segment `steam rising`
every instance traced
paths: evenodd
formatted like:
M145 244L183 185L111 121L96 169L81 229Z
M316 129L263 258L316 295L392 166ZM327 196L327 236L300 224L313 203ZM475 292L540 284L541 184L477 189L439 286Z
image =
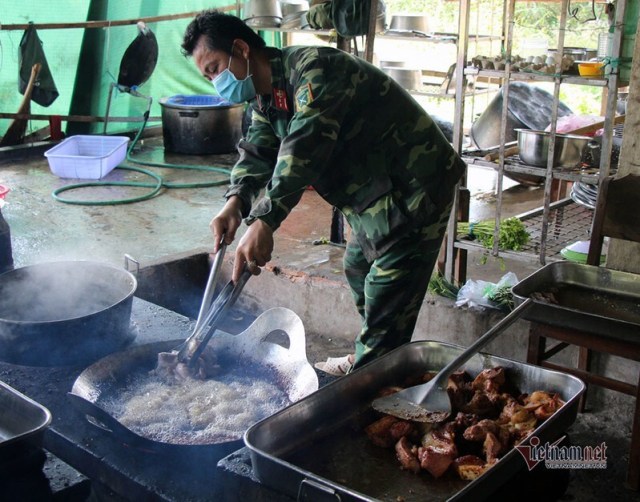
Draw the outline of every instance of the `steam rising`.
M77 318L99 312L121 301L134 291L135 283L125 271L98 263L77 261L79 262L65 262L45 263L17 269L5 275L0 283L0 318L10 321L37 322L47 322Z

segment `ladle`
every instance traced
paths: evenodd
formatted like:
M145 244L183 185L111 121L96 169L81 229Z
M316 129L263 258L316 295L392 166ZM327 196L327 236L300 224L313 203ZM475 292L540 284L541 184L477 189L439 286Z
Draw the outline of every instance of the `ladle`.
M427 383L413 386L390 395L375 399L372 404L375 410L406 420L435 423L445 421L450 415L452 410L449 396L447 392L447 385L449 376L499 334L521 317L530 307L533 303L532 298L528 298L506 316L457 357L438 372L436 376Z

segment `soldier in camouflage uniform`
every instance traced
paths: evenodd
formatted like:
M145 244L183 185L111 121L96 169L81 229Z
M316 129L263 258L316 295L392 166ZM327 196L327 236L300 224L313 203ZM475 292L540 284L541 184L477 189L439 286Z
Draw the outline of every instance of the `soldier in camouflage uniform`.
M327 202L341 210L353 231L344 256L345 273L363 323L356 341L355 368L409 341L436 261L451 209L455 186L466 166L423 108L389 76L364 60L330 47L287 47L281 50L269 46L238 18L209 10L198 15L187 28L182 46L184 54L192 56L201 73L231 100L246 99L252 108L252 124L238 146L240 157L232 172L226 205L211 222L215 251L222 236L230 244L243 218L249 226L236 248L233 278L237 280L246 262L254 274L272 258L273 235L309 186L313 187ZM226 91L228 79L235 80L230 87L244 90L234 95ZM262 199L254 202L264 188Z

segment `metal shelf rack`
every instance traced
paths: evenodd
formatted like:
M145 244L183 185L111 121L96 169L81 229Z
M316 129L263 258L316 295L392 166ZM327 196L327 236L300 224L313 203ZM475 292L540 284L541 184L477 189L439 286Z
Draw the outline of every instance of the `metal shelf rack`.
M495 234L497 238L501 219L503 178L510 173L540 174L544 181L544 201L532 223L538 226L529 232L535 235L537 244L527 253L521 253L524 259L536 259L542 266L557 255L554 237L556 228L555 213L557 186L559 181L572 182L579 181L598 185L610 172L610 164L613 142L614 121L618 87L623 85L616 71L602 78L586 78L574 75L562 75L560 71L569 0L561 1L556 56L556 72L552 75L510 70L514 34L514 16L516 0L505 0L503 25L504 41L503 49L506 59L505 70L482 70L467 67L468 57L470 0L459 0L459 37L457 61L458 68L465 68L464 75L497 79L502 83L503 101L501 138L497 164L474 158L463 151L463 130L466 78L456 82L456 108L454 122L454 146L467 162L490 166L498 171L497 194L495 217ZM597 172L570 172L553 167L560 87L565 84L588 85L606 89L606 108L600 167ZM505 157L505 144L509 94L509 86L512 81L553 82L553 104L550 124L551 136L546 169L524 165L519 158ZM469 243L458 239L456 229L457 222L452 217L447 234L445 275L460 282L466 279L465 259L458 254L469 248ZM626 0L619 0L616 4L614 30L610 50L611 56L620 57ZM468 219L468 209L458 195L456 203L458 218ZM494 256L514 255L498 248L498 238L491 252Z
M599 173L598 169L577 167L573 168L564 168L554 167L551 175L553 179L570 182L581 182L594 185L598 184L599 178ZM505 175L511 174L522 174L544 178L547 174L546 168L536 167L527 164L522 161L518 155L515 155L504 158L504 171ZM485 167L490 167L496 170L499 170L499 165L494 162L486 160L482 157L472 156L463 152L463 158L468 165L475 165Z
M610 79L606 77L585 77L567 74L558 76L522 71L517 72L512 72L508 75L511 81L529 81L552 82L560 81L560 83L591 86L602 87L607 87ZM483 76L496 79L506 79L506 72L497 70L480 70L476 68L468 68L465 69L465 75L476 76Z

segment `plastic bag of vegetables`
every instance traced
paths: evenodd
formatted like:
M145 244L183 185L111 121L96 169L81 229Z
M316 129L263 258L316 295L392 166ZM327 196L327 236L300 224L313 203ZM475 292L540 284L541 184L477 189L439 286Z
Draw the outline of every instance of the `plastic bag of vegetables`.
M513 310L513 297L510 289L518 282L517 276L512 272L505 273L497 284L486 281L478 280L468 280L458 292L455 306L460 307L465 305L471 308L489 307L507 311Z

